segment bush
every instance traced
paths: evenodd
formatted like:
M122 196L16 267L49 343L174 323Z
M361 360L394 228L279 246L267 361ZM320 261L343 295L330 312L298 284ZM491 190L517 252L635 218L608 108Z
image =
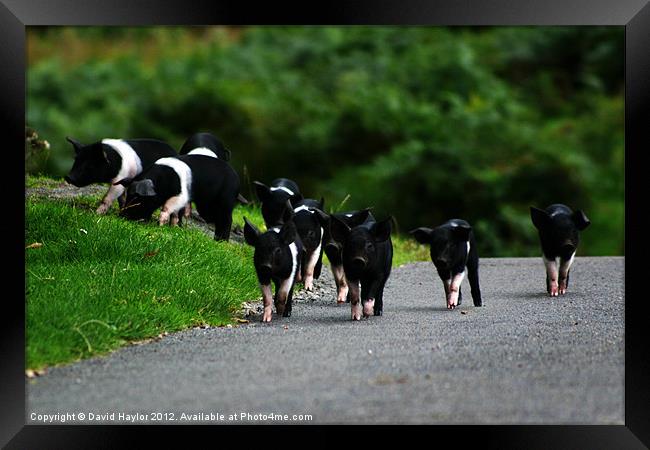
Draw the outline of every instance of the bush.
M233 164L241 174L245 168L251 180L267 181L280 176L294 178L308 197L326 196L328 206L339 203L350 193L349 208L375 205L378 213L395 215L402 231L411 227L436 224L452 217L464 217L476 226L481 255L538 255L538 243L528 216L528 206L563 202L586 211L594 225L585 235L583 254L622 254L623 209L623 28L605 27L455 28L427 27L252 27L248 28L151 28L148 32L111 31L110 37L87 29L62 29L67 47L78 48L79 58L55 50L31 64L28 75L28 120L51 139L53 157L45 163L44 171L60 177L71 165L72 151L64 136L71 135L88 142L105 137L152 137L166 140L178 148L192 132L207 130L218 134L233 151ZM56 40L56 29L30 35L34 51Z

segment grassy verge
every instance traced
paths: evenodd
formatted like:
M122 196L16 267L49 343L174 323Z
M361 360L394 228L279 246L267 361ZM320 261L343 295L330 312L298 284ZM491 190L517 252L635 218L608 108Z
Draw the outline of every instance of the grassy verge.
M228 323L242 301L257 298L259 293L252 263L252 248L233 243L217 243L200 231L175 227L159 227L154 224L132 223L111 215L100 217L82 207L74 207L59 201L28 199L26 203L27 349L27 367L34 368L70 361L109 351L131 341L154 337L160 334L202 324L221 325Z

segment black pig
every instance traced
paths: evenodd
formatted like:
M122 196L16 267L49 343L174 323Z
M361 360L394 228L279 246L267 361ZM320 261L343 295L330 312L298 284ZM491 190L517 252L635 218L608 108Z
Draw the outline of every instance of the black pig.
M547 276L546 283L549 296L565 295L569 282L569 273L579 242L579 232L585 229L590 225L590 221L582 210L573 211L564 204L553 204L542 210L531 206L530 211L533 224L538 229Z
M482 306L478 269L479 259L473 231L469 223L461 219L452 219L434 229L423 227L410 231L417 241L426 245L430 245L430 253L432 261L444 285L447 305L447 309L453 309L462 303L461 285L466 273L470 283L472 299L475 306Z
M333 239L343 243L342 252L343 265L346 279L348 283L352 316L352 320L360 320L363 311L363 317L369 317L372 313L376 316L381 316L383 312L383 293L385 285L391 271L393 251L391 236L391 218L378 222L368 219L362 224L351 228L343 221L333 216L330 223L330 227Z
M240 186L239 177L232 167L225 161L210 156L188 155L160 159L148 169L135 178L121 180L119 183L127 187L126 204L120 214L132 220L148 220L155 210L162 207L159 221L161 225L178 219L177 214L191 201L195 202L199 214L206 222L215 224L215 240L228 240L232 223L232 214L238 195Z
M258 181L254 182L257 196L262 204L262 213L265 223L268 228L282 224L282 219L286 203L288 199L293 207L297 201L304 199L297 185L293 180L283 178L279 178L272 181L269 187Z
M212 156L225 161L230 161L231 153L217 137L210 133L200 132L192 135L187 139L181 148L179 154L199 154L207 156Z
M322 245L330 263L331 269L337 289L337 305L346 302L349 289L344 270L342 255L343 242L335 240L332 236L330 225L332 216L344 222L350 229L363 223L367 220L376 221L370 212L370 208L365 209L332 214L331 216L325 213L321 210L316 210L316 214L324 231L323 234Z
M292 296L297 274L300 269L300 255L302 251L302 245L297 233L296 226L291 219L285 221L284 225L273 227L263 234L245 218L244 234L246 242L255 248L254 257L254 265L262 293L264 308L262 322L270 322L272 318L272 299L278 314L288 318L292 314ZM271 289L271 280L275 286L275 299L273 300Z
M66 182L78 187L82 187L95 183L110 183L110 187L96 211L99 214L105 214L117 198L120 207L124 207L125 197L125 191L124 186L115 183L125 178L134 178L160 158L172 156L176 156L174 149L166 143L158 140L150 139L132 139L128 140L116 139L106 139L92 144L84 145L72 138L65 138L71 143L75 151L75 159L69 174L64 178Z
M303 245L301 268L301 276L299 280L302 279L306 290L313 291L313 280L319 278L322 268L322 241L324 230L320 223L316 210L322 210L324 206L324 199L321 198L320 202L312 199L304 199L296 202L293 208L293 220L296 225L297 231Z
M230 161L231 157L231 153L217 137L210 133L202 132L194 134L187 139L181 148L179 154L201 155L218 158L224 161ZM185 206L183 213L183 217L189 218L191 214L191 202ZM244 205L249 202L239 193L237 200Z

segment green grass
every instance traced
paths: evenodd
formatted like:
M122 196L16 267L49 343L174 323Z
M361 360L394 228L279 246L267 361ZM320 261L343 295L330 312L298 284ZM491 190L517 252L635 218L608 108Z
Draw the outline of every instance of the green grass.
M45 176L35 175L27 175L26 178L26 188L37 188L41 187L45 188L50 187L57 187L62 184L65 183L63 179L57 179Z
M252 248L234 243L218 243L198 230L134 223L109 215L101 217L88 210L58 201L28 199L26 203L26 246L40 242L40 247L26 249L27 303L27 367L35 369L107 352L127 343L202 324L221 325L228 323L243 301L257 298L259 293L252 263Z
M418 261L431 261L430 257L429 248L419 243L409 236L395 235L392 236L393 248L393 258L392 267L398 267L407 263Z
M53 200L34 197L26 198L26 261L27 337L26 366L32 370L106 353L130 342L156 337L160 334L205 324L216 326L230 323L242 302L259 298L259 292L252 262L253 247L233 243L218 243L201 231L193 228L159 227L155 220L149 223L134 223L119 218L115 207L106 216L97 216L94 211L103 194ZM428 249L409 237L393 236L394 254L393 267L414 261L429 260ZM243 226L244 215L260 229L265 229L259 207L255 205L238 205L233 214L233 226ZM26 187L58 187L62 180L31 176L26 179Z

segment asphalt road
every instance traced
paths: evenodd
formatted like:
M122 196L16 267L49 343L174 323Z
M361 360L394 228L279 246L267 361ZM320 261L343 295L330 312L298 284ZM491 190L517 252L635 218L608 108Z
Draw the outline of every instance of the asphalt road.
M481 259L480 274L485 307L473 308L467 281L463 281L464 305L453 311L446 310L442 284L435 278L432 263L417 263L394 269L384 295L384 316L352 323L349 304L337 307L333 296L324 295L295 304L292 318L275 320L269 325L256 322L232 328L195 329L170 335L157 342L126 347L109 355L51 369L27 384L27 423L43 423L36 414L74 413L76 424L82 412L86 423L124 423L133 418L119 414L140 414L134 423L154 423L158 418L167 423L287 423L269 419L268 415L312 415L312 420L299 423L556 424L624 424L624 258L576 258L568 294L560 298L546 297L542 258ZM333 284L328 273L319 283L324 287ZM115 414L91 421L91 414ZM182 414L201 414L184 420Z

